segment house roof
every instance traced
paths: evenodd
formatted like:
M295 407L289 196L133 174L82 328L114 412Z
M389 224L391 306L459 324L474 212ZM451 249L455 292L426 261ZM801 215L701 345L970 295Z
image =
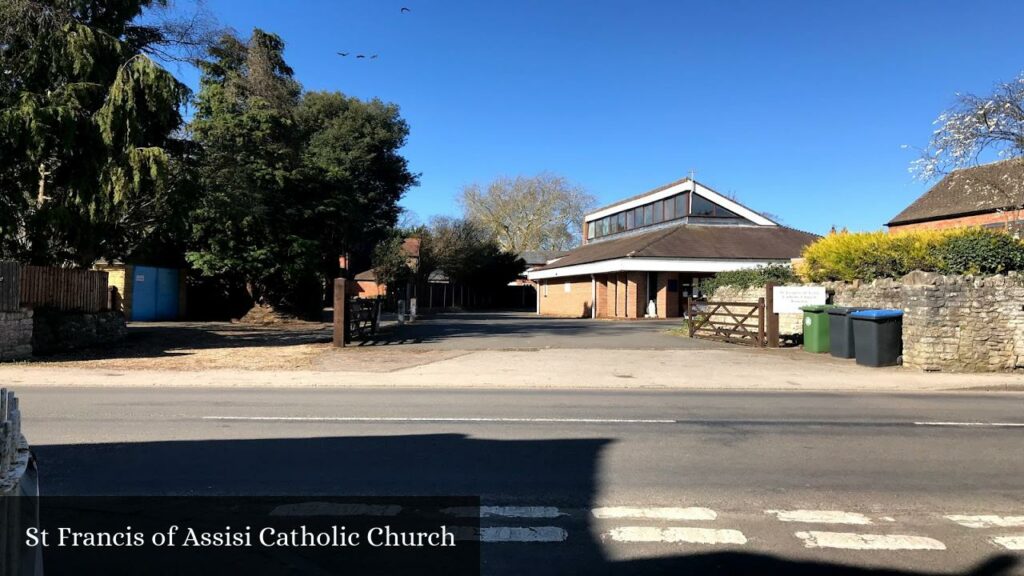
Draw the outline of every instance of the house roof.
M799 257L804 247L818 239L816 235L782 226L741 226L681 224L644 233L587 244L570 252L565 256L542 268L546 270L619 258L716 259L750 259L769 260Z
M372 281L376 282L376 277L375 270L372 268L359 273L354 276L354 280L359 281Z
M1024 196L1024 159L1017 158L954 171L946 176L919 198L888 222L890 226L978 213L991 212L1012 207L1019 204Z
M536 251L525 251L519 254L519 257L523 259L528 267L531 266L541 266L545 264L550 260L561 257L568 253L568 251L560 250L540 250Z

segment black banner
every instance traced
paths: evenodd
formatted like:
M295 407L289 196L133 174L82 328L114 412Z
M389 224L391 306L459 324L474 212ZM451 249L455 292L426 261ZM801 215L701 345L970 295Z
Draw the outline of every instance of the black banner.
M286 574L399 574L480 575L479 497L46 497L34 498L20 497L18 526L5 525L3 538L9 545L20 541L19 563L41 562L46 576L94 574L114 575L227 574L275 575Z

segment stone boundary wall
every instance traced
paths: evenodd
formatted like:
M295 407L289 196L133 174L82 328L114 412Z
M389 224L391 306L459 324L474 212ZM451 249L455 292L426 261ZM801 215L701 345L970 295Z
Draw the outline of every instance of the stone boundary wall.
M992 372L1024 369L1024 276L1014 272L996 276L951 276L917 271L897 279L880 279L870 282L822 282L829 295L829 303L843 306L901 309L904 313L903 324L903 365L925 371L962 372ZM757 298L764 296L764 288L739 289L724 285L716 290L712 300L743 301L756 302ZM781 314L780 319L780 334L801 333L801 314Z
M112 311L93 313L74 313L45 310L36 310L33 318L31 338L33 354L44 354L72 350L117 342L125 336L127 331L124 315L120 312Z
M904 365L927 371L970 372L1007 371L1024 368L1024 277L1012 272L1006 275L981 277L965 276L951 276L915 271L899 279L881 279L868 283L824 283L836 305L903 309Z
M33 352L32 344L33 332L33 311L22 309L15 311L0 312L0 361L19 360L29 358Z

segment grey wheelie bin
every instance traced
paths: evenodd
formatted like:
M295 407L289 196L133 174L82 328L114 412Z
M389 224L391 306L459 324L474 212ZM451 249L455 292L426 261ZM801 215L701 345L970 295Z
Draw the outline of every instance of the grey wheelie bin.
M826 310L829 317L829 347L830 353L833 357L851 359L855 357L853 326L850 313L869 309L861 307L837 307Z
M875 367L890 366L897 365L902 354L902 311L885 309L881 310L872 309L853 312L849 315L853 323L854 343L856 363L860 365Z

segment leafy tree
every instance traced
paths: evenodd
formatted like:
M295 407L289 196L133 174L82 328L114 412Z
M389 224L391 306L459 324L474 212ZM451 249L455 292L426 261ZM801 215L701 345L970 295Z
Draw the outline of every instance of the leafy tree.
M145 54L152 48L173 43L159 28L134 23L149 8L163 3L157 0L6 0L0 6L0 155L4 160L0 168L0 256L28 259L34 263L91 265L98 257L124 257L171 218L177 204L174 158L185 147L174 136L182 121L179 111L189 94L187 88Z
M206 192L194 217L194 247L187 258L206 275L229 275L245 285L254 302L310 314L319 311L327 282L337 274L338 255L369 249L393 227L399 215L398 200L417 181L398 152L409 131L396 106L377 101L365 102L336 93L303 93L283 56L284 44L279 37L256 29L247 41L226 34L211 51L211 58L203 63L197 111L190 128L203 150L200 174Z
M585 212L594 205L595 199L580 187L557 175L544 173L531 177L499 178L484 186L473 184L462 189L461 201L467 219L492 235L502 250L516 254L530 250L562 250L574 247L580 243L581 223Z

